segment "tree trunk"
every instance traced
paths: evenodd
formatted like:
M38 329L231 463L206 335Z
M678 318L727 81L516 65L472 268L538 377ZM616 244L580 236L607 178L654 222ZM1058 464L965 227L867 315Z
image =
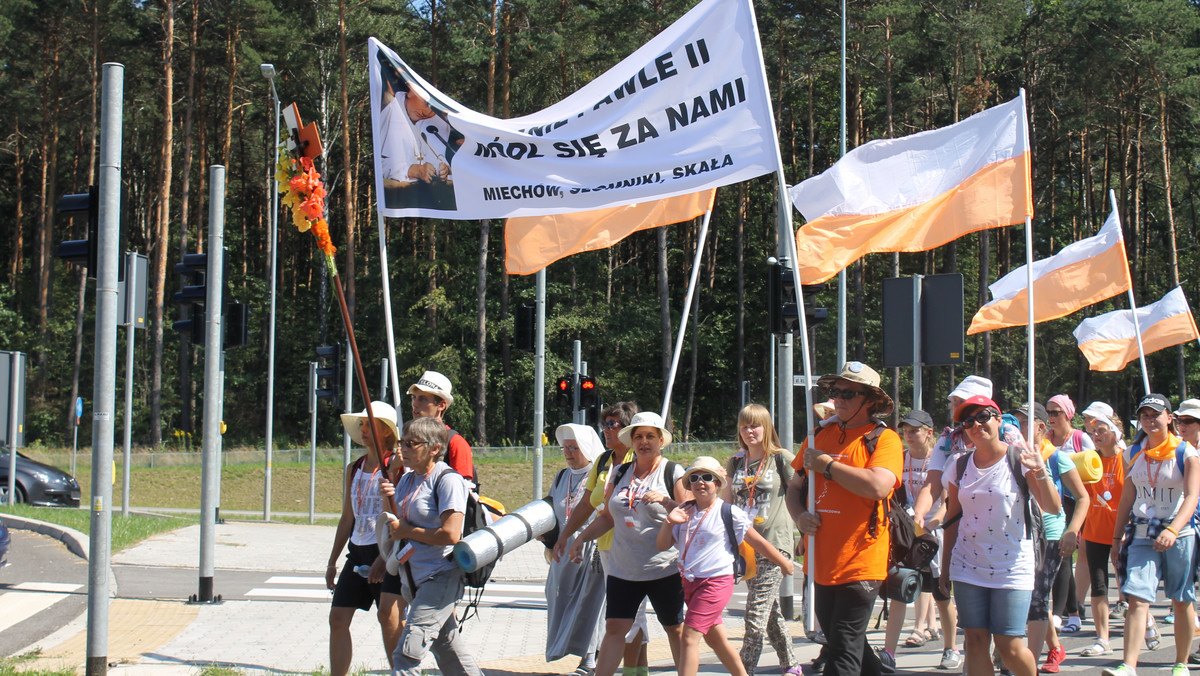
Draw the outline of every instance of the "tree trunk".
M352 161L350 128L351 114L348 98L348 63L350 59L347 52L346 41L346 0L338 0L338 29L340 84L340 96L339 103L342 126L342 160L344 212L346 237L345 244L345 253L342 259L344 270L339 276L343 281L348 312L352 322L355 316L356 282L356 272L355 253L357 241L357 231L355 207L355 192L354 165Z
M60 54L59 31L57 25L52 27L46 57L48 61L43 72L43 84L41 88L42 132L40 147L41 182L40 189L39 221L35 237L37 328L37 345L35 362L38 373L36 380L38 391L43 389L48 375L44 371L46 360L45 349L50 309L49 304L52 283L53 261L52 247L57 194L56 186L59 126L59 64Z
M163 27L164 31L162 52L164 73L163 90L163 111L161 157L161 172L155 233L150 266L150 276L153 281L152 300L149 318L153 333L153 347L151 387L155 402L159 403L159 410L151 412L150 429L150 443L155 446L162 443L161 389L162 381L165 286L168 248L170 241L170 226L171 182L173 169L173 86L174 0L166 0L164 6Z
M1176 235L1176 228L1172 198L1171 164L1168 143L1169 129L1165 88L1160 85L1159 93L1160 113L1161 144L1164 198L1167 218L1170 261L1169 269L1171 274L1172 288L1179 286L1180 280L1178 268L1179 262ZM1181 400L1187 398L1187 388L1184 355L1185 343L1176 346L1178 389Z

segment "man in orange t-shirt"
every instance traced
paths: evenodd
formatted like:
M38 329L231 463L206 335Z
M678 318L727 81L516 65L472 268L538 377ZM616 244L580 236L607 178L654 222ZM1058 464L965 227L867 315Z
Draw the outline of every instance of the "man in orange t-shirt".
M866 631L872 607L887 573L890 540L882 506L899 484L903 466L903 445L897 433L883 427L878 419L891 414L893 400L880 388L880 377L873 369L859 362L847 362L839 373L823 376L817 383L830 393L835 413L816 434L814 449L805 444L793 464L797 471L787 489L786 504L803 535L814 535L816 541L809 570L815 581L814 606L817 619L828 640L817 660L826 676L852 676L881 674L880 660L866 642ZM815 513L808 511L801 492L808 480L804 469L814 471ZM877 433L874 452L869 454L865 437ZM872 514L876 514L874 532L871 528Z

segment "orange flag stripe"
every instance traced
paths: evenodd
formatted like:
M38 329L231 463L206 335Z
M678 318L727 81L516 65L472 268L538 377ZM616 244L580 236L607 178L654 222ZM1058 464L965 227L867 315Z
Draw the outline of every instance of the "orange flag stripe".
M877 214L851 214L817 218L800 228L797 235L799 272L804 285L827 281L854 261L869 253L925 251L945 244L967 234L985 229L1022 223L1033 211L1029 152L1025 152L1012 158L987 165L954 188L922 204Z
M558 260L577 253L611 247L634 232L689 220L711 210L715 196L715 188L694 193L643 203L574 213L535 217L516 217L507 219L505 230L506 256L506 270L508 274L532 274Z
M1091 371L1120 371L1131 361L1138 358L1138 347L1135 337L1123 339L1097 339L1080 344L1079 349L1087 356ZM1142 330L1142 339L1144 350L1147 354L1191 340L1200 338L1193 316L1190 312L1166 318Z
M1112 297L1129 289L1130 284L1124 246L1119 243L1097 256L1058 268L1043 277L1034 279L1034 311L1035 323L1060 318L1087 306ZM982 306L967 331L968 335L1002 328L1027 325L1028 321L1028 290L1026 287L1012 297Z

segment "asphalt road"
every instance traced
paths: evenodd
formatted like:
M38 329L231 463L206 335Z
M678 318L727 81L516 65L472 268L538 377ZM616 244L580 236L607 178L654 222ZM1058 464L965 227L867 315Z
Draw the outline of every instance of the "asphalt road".
M0 569L0 648L0 654L7 655L50 634L86 611L88 564L67 550L63 544L49 537L27 531L11 529L12 542L8 555L9 566Z

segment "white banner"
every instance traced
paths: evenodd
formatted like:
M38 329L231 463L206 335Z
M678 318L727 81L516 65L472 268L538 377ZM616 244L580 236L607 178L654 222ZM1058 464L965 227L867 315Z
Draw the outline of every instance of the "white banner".
M429 85L388 48L373 38L368 45L377 194L382 215L472 219L547 215L631 204L722 186L776 171L776 142L753 8L747 0L705 0L622 62L563 101L537 113L505 121L467 109Z

